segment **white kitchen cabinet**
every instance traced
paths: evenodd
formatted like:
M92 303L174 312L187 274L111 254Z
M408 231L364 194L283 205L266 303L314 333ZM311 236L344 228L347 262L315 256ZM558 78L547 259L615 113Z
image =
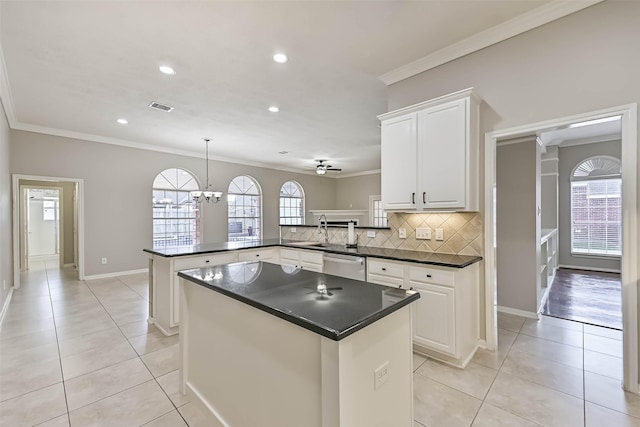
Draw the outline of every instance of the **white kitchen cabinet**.
M417 113L410 113L405 115L382 121L382 140L381 155L382 171L387 171L382 180L381 197L385 210L410 210L416 208L415 199L417 180L417 165L415 161L417 150Z
M420 297L413 309L413 325L414 343L424 347L436 350L443 353L456 356L455 290L450 287L425 283L418 283L412 282L412 288L420 293Z
M381 196L384 210L396 211L449 210L478 211L478 192L479 174L478 170L479 98L468 89L378 116L382 127Z
M275 246L270 248L263 248L259 249L243 250L238 253L238 261L262 261L277 264L279 263L279 250Z
M409 287L419 292L421 297L414 306L413 314L414 347L416 351L459 367L465 367L478 349L479 332L478 328L479 322L478 316L479 292L478 286L479 276L479 263L460 269L440 267L409 267L408 282Z
M323 252L319 251L298 250L286 248L280 248L280 264L297 268L304 269L316 272L322 272L323 268Z
M465 367L478 348L479 334L478 326L479 282L479 263L459 269L367 257L367 282L414 290L420 293L420 298L412 306L413 343L415 351L458 367Z
M207 254L184 257L172 257L152 256L153 282L151 311L149 315L150 323L154 324L166 335L173 335L178 333L179 319L179 282L177 272L183 270L227 264L238 261L238 251L213 254Z
M392 287L403 288L405 279L405 263L396 262L384 260L368 258L367 273L367 282L374 283Z

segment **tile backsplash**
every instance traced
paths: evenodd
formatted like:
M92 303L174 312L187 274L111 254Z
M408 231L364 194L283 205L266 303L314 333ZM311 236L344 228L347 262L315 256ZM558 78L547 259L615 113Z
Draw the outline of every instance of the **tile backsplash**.
M483 221L480 213L476 212L454 213L422 213L418 214L400 213L390 213L388 217L389 230L357 228L358 246L391 248L430 252L466 255L483 255ZM296 233L291 233L291 226L281 226L281 238L286 239L306 241L320 241L321 237L316 227L296 227ZM344 244L346 240L346 227L328 227L329 242L333 244ZM416 229L420 227L429 227L432 231L432 240L416 240ZM444 233L444 241L435 241L435 228L442 228ZM399 228L404 228L406 232L406 238L402 239L397 236ZM373 230L377 235L373 238L367 237L367 232Z

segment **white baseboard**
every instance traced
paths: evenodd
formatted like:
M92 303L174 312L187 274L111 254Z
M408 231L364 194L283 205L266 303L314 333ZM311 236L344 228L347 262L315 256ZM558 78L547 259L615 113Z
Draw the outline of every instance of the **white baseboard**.
M62 265L64 266L62 267L75 267L75 263L66 263Z
M497 311L500 312L519 316L534 319L539 319L538 313L521 310L502 306L497 306Z
M581 266L563 265L559 265L559 268L563 268L579 270L592 271L604 272L615 273L620 273L622 272L618 269L617 269L596 268Z
M10 303L12 296L14 288L13 286L12 286L9 291L6 298L2 308L2 311L0 313L0 326L1 326Z
M170 328L169 330L166 329L161 325L157 322L156 322L154 318L149 317L147 320L148 323L153 325L157 328L166 336L171 336L175 335L179 333L179 327Z
M146 269L141 269L135 270L125 271L109 273L93 275L85 275L84 280L90 280L115 277L148 272L148 268L144 268Z

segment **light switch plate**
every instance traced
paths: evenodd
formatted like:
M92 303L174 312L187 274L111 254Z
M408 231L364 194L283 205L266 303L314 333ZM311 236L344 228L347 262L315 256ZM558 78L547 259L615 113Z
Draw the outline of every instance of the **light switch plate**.
M425 240L431 240L431 229L427 227L420 227L416 229L416 239Z
M438 228L436 229L435 230L435 237L436 241L443 241L444 239L444 235L443 230L442 228Z
M376 232L374 231L367 231L367 237L371 238L375 238L376 234Z
M382 386L387 381L389 374L389 361L387 361L383 364L374 371L374 390L375 390Z
M402 239L405 239L406 237L406 229L404 228L399 228L398 231L398 237Z
M296 233L296 229L295 227L291 227L290 230L291 233Z

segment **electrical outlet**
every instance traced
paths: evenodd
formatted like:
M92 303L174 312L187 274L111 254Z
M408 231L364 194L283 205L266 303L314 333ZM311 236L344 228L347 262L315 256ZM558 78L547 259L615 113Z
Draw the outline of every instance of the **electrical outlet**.
M371 238L375 238L376 234L376 232L374 231L367 231L367 237Z
M107 264L107 258L105 257L104 256L101 260L101 262L103 265Z
M374 371L374 390L380 388L383 384L387 382L389 375L389 360L379 367Z
M438 228L436 229L435 230L435 237L436 241L443 241L444 239L444 235L443 230L442 228Z
M291 233L296 233L296 229L295 227L291 227L290 230Z
M398 237L402 239L405 239L406 237L406 229L404 228L399 228L398 231Z
M431 229L427 227L422 229L422 227L416 229L416 239L427 240L431 240Z
M3 279L3 290L6 290L7 288L6 279Z

